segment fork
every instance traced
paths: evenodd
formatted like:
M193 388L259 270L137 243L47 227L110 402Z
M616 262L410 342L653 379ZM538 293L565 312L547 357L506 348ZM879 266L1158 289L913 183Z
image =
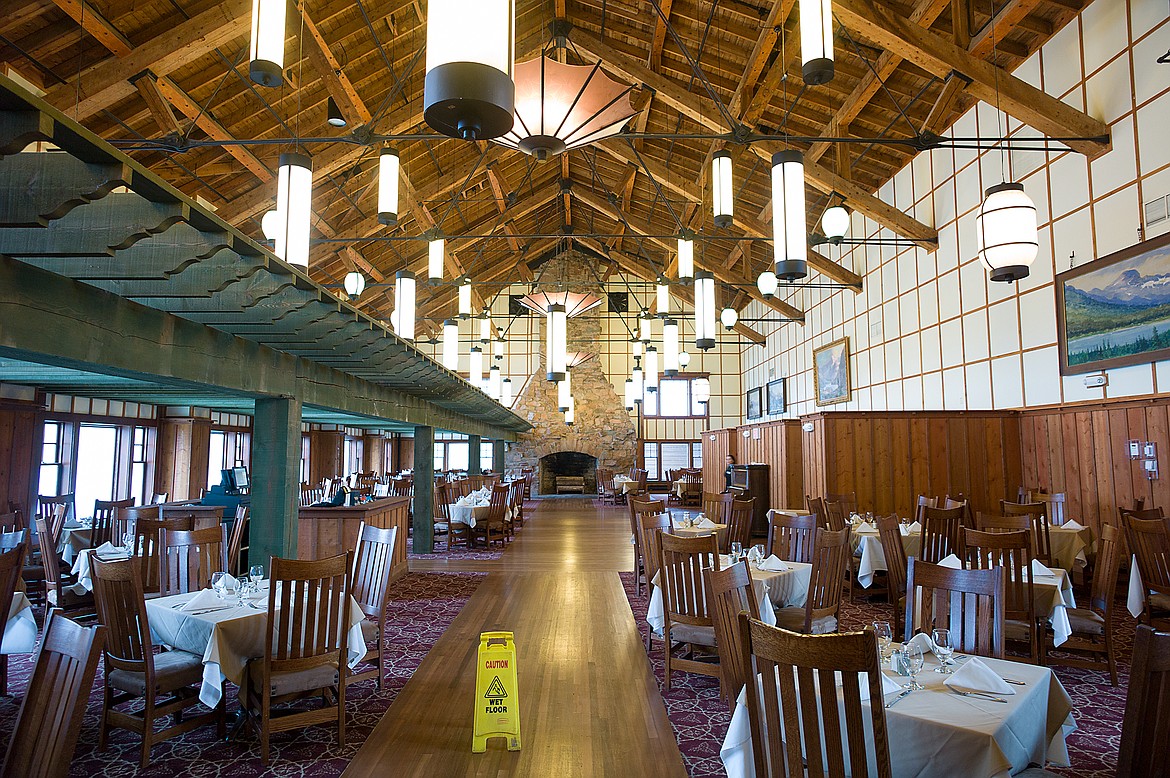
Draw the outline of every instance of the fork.
M1006 703L1009 701L1004 698L996 696L986 692L968 691L961 691L956 689L952 689L953 692L964 697L974 697L1002 703Z

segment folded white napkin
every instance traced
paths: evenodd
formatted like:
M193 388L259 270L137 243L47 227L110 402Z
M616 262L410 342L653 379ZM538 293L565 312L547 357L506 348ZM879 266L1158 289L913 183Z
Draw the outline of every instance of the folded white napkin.
M749 563L754 566L758 566L762 560L763 556L759 547L753 546L747 551L747 559Z
M935 651L936 645L929 634L924 632L919 632L909 641L905 644L905 648L916 647L920 649L924 655Z
M945 680L945 685L959 690L985 692L1003 695L1015 695L1014 689L1004 681L1002 677L978 658L972 657L960 665L958 669Z
M790 569L785 562L774 555L771 555L759 563L758 569L763 571L778 572L782 572Z
M910 533L920 533L922 530L922 524L918 521L913 521L907 528Z
M904 524L899 524L898 526L900 534L903 536L906 536L910 534L910 531L908 526Z
M78 529L87 526L77 519L69 519L64 522L63 529Z
M950 554L938 563L940 566L955 569L962 569L962 563L956 555Z
M1078 531L1085 529L1084 525L1079 523L1074 520L1069 520L1058 526L1062 528L1071 530Z
M715 523L706 517L702 517L696 522L695 527L701 529L710 529L715 528Z
M1034 579L1039 578L1055 578L1055 573L1054 573L1038 559L1032 559L1031 564L1032 573Z
M182 612L189 612L229 605L226 601L219 599L214 591L209 589L204 589L199 592L179 609Z
M880 673L882 686L882 693L883 697L887 695L902 691L902 685L890 678L884 673ZM869 689L869 682L866 674L862 673L859 679L860 687L860 697L861 701L865 701L870 698ZM843 686L843 679L839 671L836 675L836 683L838 687Z
M857 531L860 533L876 533L877 529L872 523L863 521L857 527Z

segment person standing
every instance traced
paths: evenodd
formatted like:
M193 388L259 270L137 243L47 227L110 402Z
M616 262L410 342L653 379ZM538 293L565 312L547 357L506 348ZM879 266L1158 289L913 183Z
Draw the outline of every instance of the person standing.
M725 492L730 490L732 481L732 470L735 463L735 457L729 454L725 457L726 467L724 472L725 484Z

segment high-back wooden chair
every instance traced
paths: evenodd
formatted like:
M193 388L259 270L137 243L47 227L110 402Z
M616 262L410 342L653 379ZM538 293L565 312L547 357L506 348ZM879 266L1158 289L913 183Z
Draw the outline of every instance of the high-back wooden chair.
M38 516L35 520L43 565L46 590L46 601L49 607L59 609L66 613L92 612L94 599L89 592L79 592L75 586L77 582L70 576L62 572L61 561L56 552L46 520Z
M901 634L906 592L907 556L900 529L900 523L896 514L888 517L878 517L876 521L887 569L886 574L888 598L894 610L893 626L893 635Z
M1029 515L1023 515L1001 516L979 513L975 529L982 532L1026 532L1031 545L1031 555L1035 558L1042 558L1038 552L1038 543L1040 536L1036 531L1033 517ZM1048 558L1043 556L1042 561L1048 563Z
M720 494L704 492L702 498L702 513L714 523L728 523L732 504L736 497L735 493L726 493Z
M244 538L247 533L250 516L250 506L241 505L237 507L231 530L227 550L227 571L234 576L239 577L247 574L249 566L241 563L241 554L244 547Z
M826 509L824 503L824 499L820 497L814 498L806 494L806 502L809 513L816 517L819 525L828 528L828 518Z
M1119 507L1119 512L1122 522L1122 526L1125 526L1126 519L1130 517L1142 520L1151 520L1164 518L1163 508L1159 507L1154 507L1146 509L1142 508L1132 508Z
M509 506L509 487L496 485L491 489L491 499L487 516L481 520L477 519L476 525L472 530L472 538L482 537L486 546L489 550L494 536L503 546L507 530L506 523L506 517Z
M721 552L728 553L732 543L736 542L740 543L742 548L746 550L750 546L751 527L754 510L754 498L743 500L733 500L727 521L728 527Z
M909 641L918 630L928 634L935 628L948 628L955 649L964 653L1000 658L1004 657L1004 568L985 570L955 569L921 561L911 557L908 561L904 640Z
M636 594L640 597L642 588L642 577L637 572L643 568L643 562L645 554L640 528L640 516L644 514L649 515L667 514L666 504L661 501L646 500L636 496L628 500L627 504L633 540L635 558L634 563L636 578ZM648 573L645 579L648 585L650 577Z
M1028 518L1033 533L1034 549L1035 556L1048 565L1052 560L1050 532L1050 521L1043 503L1013 503L1001 500L1000 505L1003 516L1020 516Z
M775 613L777 626L791 631L809 634L822 634L836 631L838 627L840 606L845 573L851 553L848 528L833 531L818 527L815 532L811 574L805 605L778 609Z
M825 511L825 525L827 529L834 531L845 529L848 524L847 519L848 515L845 511L843 505L839 502L827 499L822 500Z
M366 652L362 662L374 664L370 669L347 675L346 683L352 683L376 677L379 690L383 690L386 667L384 645L385 625L390 597L390 579L392 570L397 531L396 527L382 529L362 523L358 536L358 543L352 578L352 595L362 609L365 618L362 623L363 637L366 643Z
M922 506L919 513L922 530L922 540L919 558L927 562L936 563L951 554L958 556L962 554L962 543L961 536L963 512L961 508L948 509Z
M1168 771L1165 745L1170 735L1170 707L1165 703L1170 697L1170 633L1157 631L1147 625L1140 625L1136 628L1131 669L1118 756L1117 778L1164 778Z
M179 505L181 506L161 506L159 518L166 521L187 520L190 524L190 530L202 529L213 526L218 526L223 523L224 506Z
M670 532L673 527L670 513L643 513L637 515L638 525L637 537L642 551L642 568L648 592L654 581L660 570L660 556L657 535L662 532ZM651 647L654 633L647 631L646 644L647 652Z
M115 538L113 534L117 515L120 510L135 506L134 498L125 500L111 501L95 500L92 522L91 537L91 547L96 548L107 542L121 542L121 536Z
M68 775L81 729L107 629L101 625L83 627L51 610L46 621L43 637L11 736L1 773L7 778L63 778Z
M1032 554L1032 539L1026 531L1012 532L982 532L965 528L964 534L965 562L970 569L988 569L999 567L1004 570L1004 590L1005 640L1022 643L1028 646L1029 656L1033 662L1042 662L1044 657L1043 629L1037 619L1034 591L1034 575L1031 564Z
M1155 613L1170 610L1170 531L1165 520L1159 518L1146 520L1135 518L1131 512L1127 517L1126 534L1129 545L1136 559L1143 587L1145 606L1141 619L1148 624Z
M1041 491L1030 491L1026 496L1027 502L1043 504L1044 512L1051 526L1062 526L1067 519L1066 508L1067 498L1065 493L1052 493Z
M135 523L135 543L134 547L141 573L141 581L146 593L155 594L159 591L160 573L160 534L161 530L176 531L193 531L193 519L189 517L173 519L157 519L139 518Z
M160 529L159 534L159 594L163 596L197 591L210 587L212 575L219 571L228 571L228 562L226 528L221 526L189 531Z
M823 496L827 503L829 501L839 503L846 519L853 514L859 513L859 505L856 492L849 492L847 493L830 493Z
M874 760L877 778L889 778L892 774L877 640L871 626L860 632L829 635L799 635L770 626L745 614L740 614L741 653L750 678L760 678L760 683L746 683L746 699L756 777L766 778L868 775L868 760ZM844 704L819 704L815 702L837 673L840 677ZM862 683L868 684L868 702L861 699ZM827 733L801 737L798 733Z
M21 542L8 549L0 550L0 612L6 622L11 611L12 604L18 585L21 581L26 551L25 543ZM7 683L8 659L7 655L0 655L0 696L6 696L8 692ZM21 530L14 534L23 535L25 530ZM0 626L0 634L4 628Z
M177 649L154 654L139 566L132 559L107 561L96 555L90 561L98 618L108 629L105 647L103 713L99 735L99 750L104 750L110 727L128 729L142 736L140 767L145 770L149 765L150 751L154 744L209 723L216 723L220 739L225 735L224 703L222 699L214 710L184 718L183 711L199 704L198 694L203 674L202 656ZM141 708L119 709L123 704L139 698L143 703ZM173 716L174 724L156 731L156 722Z
M450 520L449 503L449 486L445 479L436 479L432 494L432 516L433 524L432 537L436 543L441 537L446 544L447 551L451 550L451 536L452 524ZM461 523L464 533L463 539L466 545L467 532L467 526Z
M704 570L716 645L719 658L721 696L734 711L739 692L747 681L748 672L739 648L741 643L740 635L739 612L746 612L753 618L759 619L759 605L754 595L747 563L741 561L726 568L715 570L709 568Z
M671 646L677 642L692 646L715 647L714 627L704 582L703 569L720 570L720 562L715 535L681 537L659 531L656 537L660 564L659 579L665 623L663 628L665 673L664 688L670 690L672 674L675 670L702 674L718 678L720 674L717 662L700 661L690 656L675 657Z
M1119 570L1124 548L1124 535L1112 525L1103 524L1101 530L1088 607L1070 608L1066 611L1072 631L1071 635L1058 649L1059 653L1046 656L1049 664L1107 670L1110 674L1112 686L1118 685L1115 651L1113 644L1113 612L1116 605L1116 592Z
M259 731L262 762L266 765L270 759L270 734L336 719L339 747L345 747L345 713L351 561L352 553L317 560L298 560L272 557L264 655L249 663L245 705L251 713L250 720ZM307 710L296 708L273 715L272 704L307 697L321 697L323 707Z
M920 521L922 517L922 510L927 507L934 508L939 507L939 501L937 497L929 497L920 493L916 499L915 508L914 519Z
M48 520L53 529L53 521L59 521L62 526L67 519L75 516L75 494L70 493L54 496L38 495L37 502L37 516ZM60 534L60 527L56 527L56 536ZM63 507L65 512L57 510Z
M812 561L814 550L815 534L819 524L815 515L795 516L769 511L769 525L765 553L769 555L774 555L785 561L808 563Z
M140 518L158 520L161 510L160 505L150 504L149 505L135 506L123 508L117 511L113 519L112 532L112 542L116 545L121 545L121 541L126 532L133 532Z

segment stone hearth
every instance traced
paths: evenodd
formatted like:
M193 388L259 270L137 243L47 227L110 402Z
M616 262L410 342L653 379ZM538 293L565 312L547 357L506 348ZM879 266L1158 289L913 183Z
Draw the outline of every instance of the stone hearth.
M556 494L564 491L557 484L557 477L578 477L583 479L583 494L591 495L597 493L596 467L597 458L584 453L567 451L548 454L540 459L539 472L539 494Z

